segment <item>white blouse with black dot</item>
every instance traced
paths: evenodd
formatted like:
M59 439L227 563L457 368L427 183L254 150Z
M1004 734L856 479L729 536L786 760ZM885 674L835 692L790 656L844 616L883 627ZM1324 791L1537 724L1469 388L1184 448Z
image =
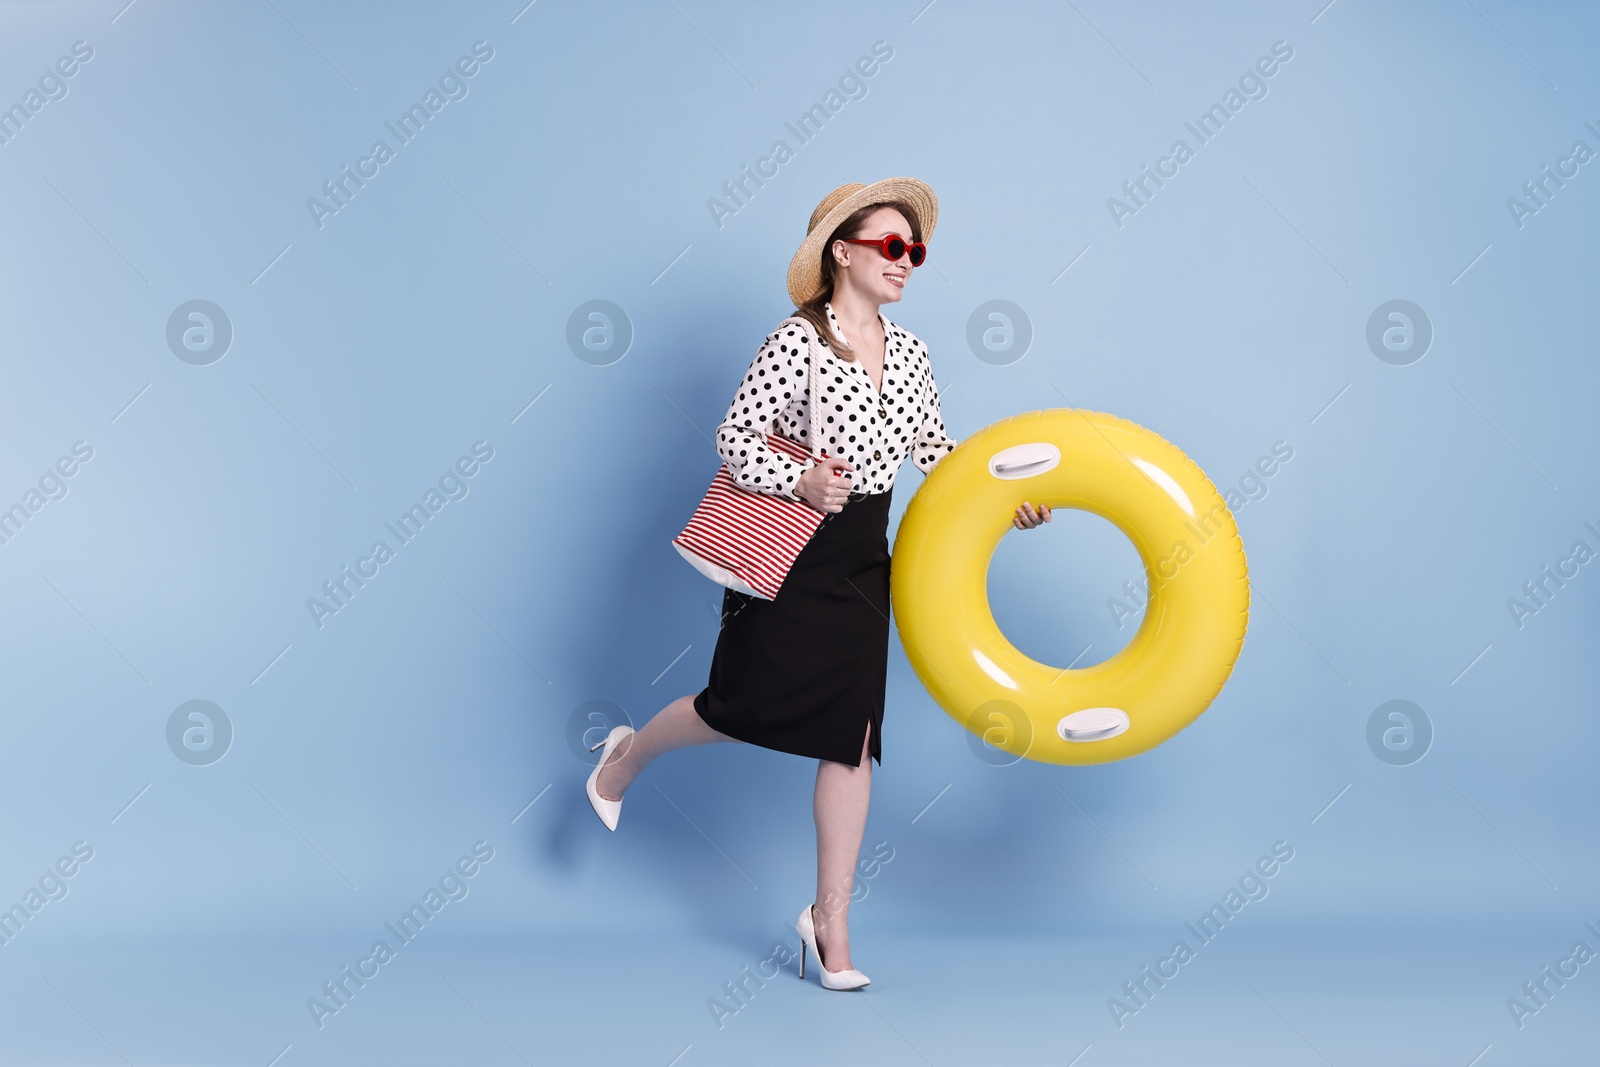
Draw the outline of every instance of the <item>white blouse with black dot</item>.
M908 454L926 475L959 443L948 436L941 417L939 396L925 345L915 336L880 314L887 338L881 392L859 362L841 360L824 344L819 379L825 398L819 421L827 455L847 459L856 469L845 472L854 492L883 493L892 486L899 468ZM805 333L796 324L782 325L766 337L717 431L717 449L736 484L748 490L800 500L794 489L799 478L816 461L796 462L768 447L762 434L775 431L812 449L809 439L809 377L811 356ZM834 330L844 337L830 304L827 315Z

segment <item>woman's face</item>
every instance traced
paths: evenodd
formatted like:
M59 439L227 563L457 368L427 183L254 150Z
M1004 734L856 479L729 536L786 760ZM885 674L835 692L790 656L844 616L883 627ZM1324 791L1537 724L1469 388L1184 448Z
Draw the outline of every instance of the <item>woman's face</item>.
M908 251L895 261L888 260L879 248L836 241L832 249L837 264L836 275L839 286L859 293L876 305L899 301L913 269ZM885 205L868 216L856 238L875 241L889 234L897 234L909 243L913 232L910 223L900 211Z

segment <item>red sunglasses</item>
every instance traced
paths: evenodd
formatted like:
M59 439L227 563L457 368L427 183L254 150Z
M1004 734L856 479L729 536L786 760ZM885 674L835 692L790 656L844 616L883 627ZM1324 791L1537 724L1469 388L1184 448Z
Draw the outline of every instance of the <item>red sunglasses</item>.
M922 241L909 244L897 234L889 234L880 239L841 239L848 243L876 246L889 261L896 261L909 252L911 265L915 268L925 262L926 248Z

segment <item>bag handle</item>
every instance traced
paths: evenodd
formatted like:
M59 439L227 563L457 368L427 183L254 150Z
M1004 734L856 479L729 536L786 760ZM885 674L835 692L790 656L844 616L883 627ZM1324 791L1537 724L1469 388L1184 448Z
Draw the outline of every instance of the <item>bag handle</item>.
M781 324L795 323L799 325L807 341L809 370L807 400L809 415L809 433L808 448L817 462L822 461L818 415L820 407L818 383L820 379L819 368L822 347L811 323L802 316L790 316Z

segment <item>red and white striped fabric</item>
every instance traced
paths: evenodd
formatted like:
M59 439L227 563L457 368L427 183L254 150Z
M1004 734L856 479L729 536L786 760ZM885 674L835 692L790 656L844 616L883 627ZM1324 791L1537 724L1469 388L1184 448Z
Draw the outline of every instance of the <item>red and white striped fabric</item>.
M684 530L671 542L685 560L711 580L738 592L768 600L775 598L795 559L826 515L803 501L741 488L736 484L724 462ZM768 447L800 462L826 458L825 449L814 456L805 446L782 434L769 432L764 435ZM820 353L815 332L809 321L796 315L783 321L801 328L810 350L809 396L816 396ZM819 441L818 404L810 404L809 439Z
M718 471L709 488L684 530L672 542L682 557L715 582L742 593L769 600L774 599L798 554L823 520L824 513L801 501L752 491L736 486L725 463ZM778 433L765 434L768 446L799 461L815 458L805 447Z

